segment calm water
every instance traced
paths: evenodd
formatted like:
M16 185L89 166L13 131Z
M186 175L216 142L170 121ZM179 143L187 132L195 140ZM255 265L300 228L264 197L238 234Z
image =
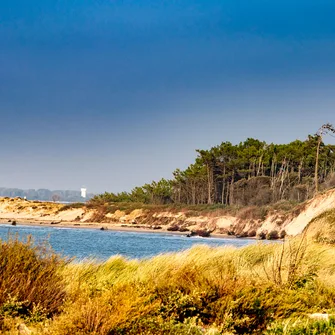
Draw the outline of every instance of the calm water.
M235 239L203 238L196 237L188 238L184 236L159 233L148 233L104 231L89 229L41 227L0 225L0 239L6 240L8 236L18 234L21 239L28 235L32 235L35 241L43 241L48 240L53 249L57 252L64 255L81 259L92 257L103 260L117 254L130 258L141 258L153 256L161 253L179 251L189 248L196 244L204 244L212 246L218 246L233 245L239 247L247 245L255 242L254 240L242 239Z

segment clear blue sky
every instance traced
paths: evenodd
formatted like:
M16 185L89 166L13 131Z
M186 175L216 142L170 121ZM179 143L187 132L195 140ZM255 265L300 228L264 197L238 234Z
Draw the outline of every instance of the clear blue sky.
M206 149L227 140L236 143L251 137L277 143L306 138L325 122L335 123L335 2L331 0L219 0L119 0L0 0L0 81L1 145L0 186L26 188L77 189L84 185L93 192L129 190L134 187L163 177L170 178L175 168L185 169L195 158L197 148ZM330 137L327 142L335 143Z

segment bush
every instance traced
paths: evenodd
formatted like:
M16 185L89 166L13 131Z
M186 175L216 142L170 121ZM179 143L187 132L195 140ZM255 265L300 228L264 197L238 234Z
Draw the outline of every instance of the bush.
M209 237L210 237L210 231L201 229L199 229L191 232L191 236Z
M333 245L335 244L335 209L331 209L322 213L310 221L309 225L305 229L308 235L312 237L316 242L324 244Z
M266 232L262 231L257 234L257 239L264 240L266 238L267 234Z
M4 306L15 306L11 309L17 314L21 314L25 316L31 315L38 305L39 310L45 311L45 316L50 316L59 311L65 297L65 285L59 272L60 268L65 265L65 261L51 252L46 246L42 245L35 246L30 238L25 241L20 241L16 238L11 238L6 242L0 240L0 306L8 311Z
M324 185L326 189L335 188L335 173L330 174L329 176L326 180L324 184Z
M285 238L287 234L285 230L282 230L279 235L280 239L284 239Z
M246 207L241 209L237 214L237 217L241 220L250 220L248 221L255 220L263 220L266 218L268 211L266 207L250 206L251 207Z
M335 318L331 318L328 320L306 320L304 321L300 320L293 322L278 323L274 323L268 330L265 334L272 335L282 335L286 334L303 335L333 335L335 332Z
M266 235L266 239L268 240L272 240L279 239L279 236L278 231L273 230L271 231Z
M272 199L271 181L270 177L264 176L259 176L257 177L253 177L249 179L242 179L238 181L234 184L234 201L236 205L243 206L263 206L271 203Z
M179 231L180 228L178 227L180 226L174 225L167 227L167 231Z
M241 334L249 334L257 332L259 334L261 330L265 328L266 323L271 320L272 316L270 311L267 307L268 300L266 296L270 294L264 290L252 289L247 288L245 291L241 291L234 299L231 304L231 311L230 322L232 323L231 327L234 333Z
M76 202L78 203L73 203L67 204L63 206L60 208L59 208L58 212L66 211L69 210L73 209L84 208L86 206L85 203L84 203Z
M250 230L248 233L248 237L255 237L256 235L256 230Z

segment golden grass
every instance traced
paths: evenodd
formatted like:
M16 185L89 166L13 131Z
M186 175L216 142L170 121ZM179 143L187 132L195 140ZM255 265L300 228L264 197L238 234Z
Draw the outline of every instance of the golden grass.
M313 219L309 224L307 228L307 234L309 238L316 242L323 244L335 244L335 209L331 209L324 212L318 216Z
M16 280L16 274L34 269L43 269L37 277L30 276L29 287L40 286L40 292L46 292L44 301L39 294L35 304L45 301L44 318L36 317L42 314L41 310L24 314L20 309L21 303L34 297L28 289L25 297L13 284L11 298L1 300L0 317L3 333L23 322L38 334L70 335L75 334L158 334L288 334L297 330L296 334L311 333L316 329L334 329L333 324L308 321L307 315L314 312L333 313L335 309L335 248L310 242L307 238L297 238L282 243L253 245L239 249L231 247L212 248L207 246L197 246L179 253L163 254L146 260L128 260L118 256L101 263L93 261L65 264L44 252L42 259L39 247L35 247L29 242L1 242L1 247L6 246L13 249L8 255L16 254L15 262L28 255L29 267L7 267L6 280ZM47 304L52 296L56 297L57 307ZM23 291L28 287L24 281L20 281ZM49 264L57 264L53 273ZM55 287L61 289L55 296ZM49 279L57 277L57 283ZM28 306L34 306L32 300Z

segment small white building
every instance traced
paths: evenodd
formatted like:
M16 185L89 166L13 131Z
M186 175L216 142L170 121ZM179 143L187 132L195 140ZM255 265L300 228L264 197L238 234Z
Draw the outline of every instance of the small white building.
M86 188L81 188L81 197L86 198L87 190Z

